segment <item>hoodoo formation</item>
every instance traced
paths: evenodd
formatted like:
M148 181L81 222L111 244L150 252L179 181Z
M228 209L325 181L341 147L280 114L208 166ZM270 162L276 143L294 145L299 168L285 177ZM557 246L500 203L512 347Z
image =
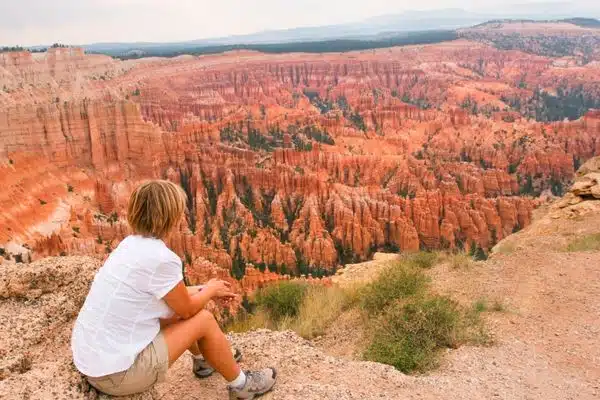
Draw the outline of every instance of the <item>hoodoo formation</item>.
M131 189L144 179L161 178L179 182L189 196L187 219L168 243L184 261L188 280L201 281L212 275L239 282L239 289L251 290L262 283L289 275L328 276L345 263L366 260L377 250L459 249L487 251L508 235L530 225L532 211L543 198L562 195L578 167L600 151L600 101L600 57L597 52L569 55L535 53L534 37L507 50L476 29L462 39L446 43L344 53L308 54L264 54L245 50L201 57L154 58L121 61L75 48L51 48L45 53L9 52L0 54L0 246L5 259L23 263L48 256L79 255L105 256L127 234L126 203Z

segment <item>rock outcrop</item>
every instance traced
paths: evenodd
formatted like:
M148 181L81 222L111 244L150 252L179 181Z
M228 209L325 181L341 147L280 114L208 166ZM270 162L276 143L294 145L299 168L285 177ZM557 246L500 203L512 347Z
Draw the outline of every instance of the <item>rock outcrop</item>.
M99 265L97 260L86 257L67 257L51 259L26 265L0 265L0 316L3 322L3 328L0 333L0 393L6 398L62 398L78 398L81 389L79 385L82 379L75 372L70 363L69 349L71 326L83 303L91 282ZM53 379L59 375L62 379Z
M600 199L600 159L598 156L587 161L577 172L577 177L570 191L574 195L583 198L587 198Z
M600 157L595 157L587 161L578 171L577 170L575 181L567 194L557 205L558 207L563 208L574 205L586 200L600 200Z
M70 338L73 321L82 305L94 275L99 265L98 261L88 257L61 257L44 259L28 265L0 265L0 316L4 322L0 337L0 397L8 399L98 399L98 393L89 386L75 369L71 363ZM242 347L250 363L254 363L267 354L260 362L280 366L295 360L294 364L298 371L318 368L329 372L318 377L313 376L309 385L298 382L282 383L282 389L275 392L271 397L281 399L314 398L334 398L340 395L344 398L372 398L372 389L364 387L349 397L343 397L346 390L343 385L350 386L355 379L351 372L358 368L373 374L383 385L375 390L382 395L404 381L405 377L390 367L368 363L342 361L325 355L308 342L289 332L258 331L245 335L234 335L232 340L235 345ZM204 398L226 398L225 382L219 377L205 381L196 380L192 375L189 357L183 357L171 371L167 382L144 394L129 398L139 400L164 398L173 399L194 395ZM339 375L338 385L331 384L334 375Z

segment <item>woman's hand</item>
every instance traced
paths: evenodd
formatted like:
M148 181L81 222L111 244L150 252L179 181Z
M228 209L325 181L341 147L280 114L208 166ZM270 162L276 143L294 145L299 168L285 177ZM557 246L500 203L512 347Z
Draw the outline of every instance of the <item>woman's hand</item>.
M222 298L231 298L236 297L236 294L232 292L230 283L223 280L215 279L211 279L206 283L204 290L208 290L211 291L211 297Z
M169 307L179 316L183 319L188 319L194 316L208 304L213 298L222 300L220 302L226 303L239 296L232 292L231 286L228 282L216 279L211 279L201 291L196 291L195 295L190 295L188 290L182 280L169 292L163 298Z

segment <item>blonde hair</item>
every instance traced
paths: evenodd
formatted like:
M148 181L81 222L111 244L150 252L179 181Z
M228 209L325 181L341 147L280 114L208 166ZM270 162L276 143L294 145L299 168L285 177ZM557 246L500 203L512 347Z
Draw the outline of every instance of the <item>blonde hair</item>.
M181 187L172 182L164 180L154 180L142 184L135 189L129 199L127 220L134 233L144 236L159 238L164 238L179 222L186 209L187 196Z

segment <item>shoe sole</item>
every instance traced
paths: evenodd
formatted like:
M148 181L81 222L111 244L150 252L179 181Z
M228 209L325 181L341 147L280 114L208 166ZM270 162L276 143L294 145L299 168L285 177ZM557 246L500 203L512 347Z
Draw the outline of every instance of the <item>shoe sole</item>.
M216 371L214 368L208 368L200 371L194 371L194 374L200 379L204 379L208 378L213 375ZM234 357L234 358L236 362L240 362L243 357L241 352L237 351L237 352Z

